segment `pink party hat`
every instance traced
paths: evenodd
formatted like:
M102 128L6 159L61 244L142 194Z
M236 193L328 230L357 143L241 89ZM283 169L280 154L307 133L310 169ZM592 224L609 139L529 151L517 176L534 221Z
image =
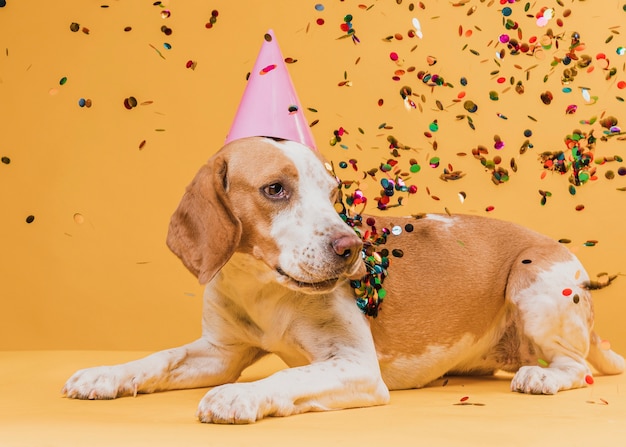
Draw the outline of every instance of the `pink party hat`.
M316 149L315 143L290 77L281 52L272 30L268 30L249 78L233 122L225 143L242 138L256 136L264 136L284 139L299 142L311 148Z

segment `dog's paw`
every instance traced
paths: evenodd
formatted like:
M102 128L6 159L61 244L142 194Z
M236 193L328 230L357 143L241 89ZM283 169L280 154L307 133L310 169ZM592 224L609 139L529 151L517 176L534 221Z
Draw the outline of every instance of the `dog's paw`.
M246 424L253 423L262 418L267 414L265 399L256 392L254 385L247 383L237 383L235 384L228 384L217 387L208 392L201 401L196 414L200 421L206 423L239 424Z
M118 366L104 366L80 370L70 377L62 389L62 394L68 398L83 399L113 399L125 395L131 395L136 394L136 386L131 378L127 380L123 378L122 372Z
M523 366L517 372L511 382L511 390L529 394L556 394L561 387L558 378L558 374L548 368L544 368L539 366Z

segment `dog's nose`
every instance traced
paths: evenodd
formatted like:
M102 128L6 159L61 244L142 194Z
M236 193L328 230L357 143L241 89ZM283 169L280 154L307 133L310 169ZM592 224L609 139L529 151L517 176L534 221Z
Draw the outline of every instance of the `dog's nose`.
M362 247L362 243L360 239L356 235L343 235L333 238L332 245L333 249L337 255L343 258L348 259L354 257L358 254Z

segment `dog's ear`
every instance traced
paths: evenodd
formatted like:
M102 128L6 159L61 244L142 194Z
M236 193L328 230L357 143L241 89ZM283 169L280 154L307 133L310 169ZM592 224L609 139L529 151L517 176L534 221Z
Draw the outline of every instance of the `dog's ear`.
M238 246L242 232L241 222L232 212L228 195L228 165L226 159L217 155L201 168L187 189L178 207L172 216L167 237L167 245L182 261L187 268L195 275L202 284L208 283L230 258Z

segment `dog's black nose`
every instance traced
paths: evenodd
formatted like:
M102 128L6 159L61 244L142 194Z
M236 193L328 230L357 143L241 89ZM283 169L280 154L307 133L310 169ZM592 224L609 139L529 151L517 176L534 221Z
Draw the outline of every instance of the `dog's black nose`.
M356 235L343 235L333 239L332 244L333 249L337 255L347 259L352 257L360 251L362 247L362 243L360 239Z

